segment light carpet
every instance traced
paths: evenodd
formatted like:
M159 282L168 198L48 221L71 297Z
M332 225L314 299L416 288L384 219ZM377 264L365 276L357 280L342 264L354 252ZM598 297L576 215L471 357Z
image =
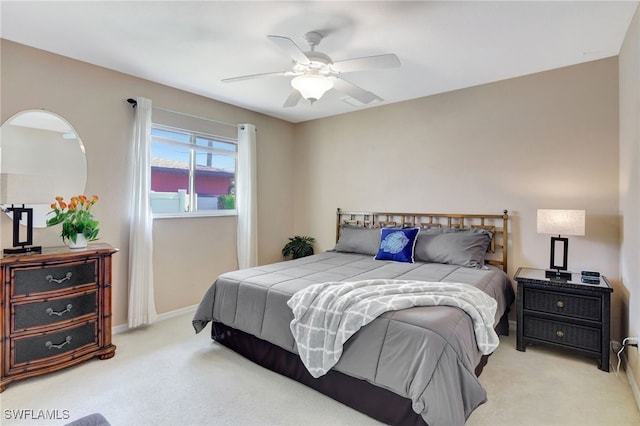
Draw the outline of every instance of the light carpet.
M114 358L104 361L96 359L62 371L13 383L0 395L1 425L60 425L95 412L100 412L115 426L176 425L378 425L376 421L291 380L256 365L211 340L208 328L196 336L191 326L191 314L185 314L141 329L115 335L113 340L118 347ZM502 336L500 346L491 357L480 378L488 393L488 402L476 409L467 422L467 426L492 425L598 425L607 426L640 425L640 415L625 374L606 373L597 369L595 361L542 347L529 347L525 353L515 351L515 335Z

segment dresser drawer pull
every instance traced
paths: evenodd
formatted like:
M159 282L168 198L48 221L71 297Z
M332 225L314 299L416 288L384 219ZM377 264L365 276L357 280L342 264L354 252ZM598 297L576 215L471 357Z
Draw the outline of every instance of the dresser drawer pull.
M67 272L65 276L63 278L57 279L55 278L51 275L47 275L45 278L49 283L54 282L58 284L60 284L65 281L68 280L70 280L72 275L72 272Z
M49 349L55 348L56 349L60 349L66 345L71 343L72 337L67 335L66 340L59 344L54 344L50 341L45 342L45 346Z
M50 316L54 315L59 316L59 317L68 312L71 312L72 306L72 304L68 304L64 310L57 312L55 311L50 307L45 310L46 313Z
M556 336L560 338L564 337L564 332L561 330L557 330L556 332Z
M565 305L563 301L562 300L558 300L556 303L556 306L559 308L564 308Z

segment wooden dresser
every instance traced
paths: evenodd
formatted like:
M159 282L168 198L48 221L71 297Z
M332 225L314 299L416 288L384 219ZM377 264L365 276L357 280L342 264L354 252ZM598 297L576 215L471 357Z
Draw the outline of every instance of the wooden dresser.
M4 391L10 382L43 374L71 366L95 357L105 360L114 356L116 348L111 342L111 317L112 255L118 251L107 244L91 244L85 249L69 249L65 247L46 248L39 254L7 256L0 258L0 280L2 287L0 294L0 392Z

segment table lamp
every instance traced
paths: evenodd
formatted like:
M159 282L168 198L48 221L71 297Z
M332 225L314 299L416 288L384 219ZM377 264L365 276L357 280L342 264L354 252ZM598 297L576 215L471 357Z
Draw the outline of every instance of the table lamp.
M23 206L14 206L12 203L11 207L6 208L4 212L12 213L13 223L13 248L7 248L3 249L3 254L8 255L13 254L36 253L41 253L41 246L32 246L33 240L33 209ZM26 222L26 236L20 234L20 223L24 218Z
M568 238L560 236L585 236L585 210L537 209L537 232L545 234L558 235L551 237L550 262L549 268L545 272L545 277L567 280L571 280L571 272L567 272L568 246Z
M9 255L31 253L41 253L42 246L33 246L33 226L42 226L37 219L35 223L34 206L39 212L48 202L50 196L46 189L51 178L50 176L31 175L22 173L0 172L0 212L4 212L13 219L13 247L3 249L2 254Z

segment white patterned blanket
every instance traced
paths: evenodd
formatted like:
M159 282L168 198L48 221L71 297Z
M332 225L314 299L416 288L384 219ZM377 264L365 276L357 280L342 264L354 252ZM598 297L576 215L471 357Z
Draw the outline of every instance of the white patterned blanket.
M301 359L313 377L319 377L325 374L338 362L342 353L344 343L361 328L385 312L419 306L447 305L461 308L472 318L478 348L484 354L491 354L499 344L499 339L493 328L494 318L497 304L495 300L484 292L468 284L457 283L375 279L355 282L329 282L312 285L295 293L287 302L294 315L290 328L295 340Z

